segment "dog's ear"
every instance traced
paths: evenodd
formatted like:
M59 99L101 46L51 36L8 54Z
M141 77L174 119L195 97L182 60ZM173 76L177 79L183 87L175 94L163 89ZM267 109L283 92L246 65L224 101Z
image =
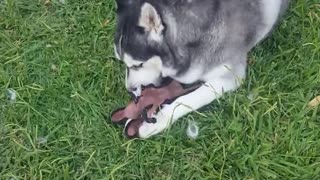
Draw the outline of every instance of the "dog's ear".
M143 27L145 30L145 31L150 33L150 38L157 41L161 39L163 29L164 29L161 18L157 11L152 5L148 3L144 3L142 6L139 21L139 26Z

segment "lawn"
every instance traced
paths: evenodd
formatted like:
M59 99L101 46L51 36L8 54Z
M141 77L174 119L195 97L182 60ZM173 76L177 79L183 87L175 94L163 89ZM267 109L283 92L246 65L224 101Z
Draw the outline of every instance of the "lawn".
M124 65L115 59L113 53L114 12L115 8L113 0L0 0L0 179L124 179L294 179L320 179L320 107L308 107L309 101L320 94L320 2L316 0L293 0L289 11L272 36L250 52L248 78L240 89L226 95L198 113L192 113L183 118L164 133L146 140L128 140L123 136L121 127L110 124L110 112L116 108L125 105L129 99L124 86ZM186 134L187 121L195 119L201 128L199 138L195 140L189 139Z

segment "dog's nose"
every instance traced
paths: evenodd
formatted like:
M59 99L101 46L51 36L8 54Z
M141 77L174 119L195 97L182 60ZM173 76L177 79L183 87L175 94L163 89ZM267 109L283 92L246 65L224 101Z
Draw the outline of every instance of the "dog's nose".
M142 91L141 87L128 87L128 91L133 94L137 97L139 97L141 95L141 91Z

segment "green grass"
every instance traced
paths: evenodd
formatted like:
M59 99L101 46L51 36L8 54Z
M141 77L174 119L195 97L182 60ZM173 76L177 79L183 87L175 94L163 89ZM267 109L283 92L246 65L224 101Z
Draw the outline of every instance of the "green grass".
M318 0L295 0L285 18L272 36L252 51L250 55L250 66L246 82L238 91L227 94L204 110L205 117L193 112L174 125L169 131L147 140L128 140L123 137L121 128L113 125L104 116L120 106L125 105L129 98L124 87L123 65L115 60L113 56L114 8L113 0L65 0L65 5L58 0L52 0L45 6L45 0L1 0L0 5L0 179L175 179L311 179L320 179L320 108L310 108L306 105L314 97L320 94L320 4ZM188 139L185 132L188 119L196 119L200 126L200 137L195 140ZM6 91L11 88L16 91L18 95L16 102L9 102ZM250 93L252 98L247 98Z

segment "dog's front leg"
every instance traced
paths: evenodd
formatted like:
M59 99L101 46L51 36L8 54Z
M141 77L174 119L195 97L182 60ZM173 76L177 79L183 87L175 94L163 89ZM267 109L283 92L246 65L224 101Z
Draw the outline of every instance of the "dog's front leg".
M153 123L143 122L143 123L139 130L139 137L143 138L147 138L153 135L157 134L161 132L167 128L173 123L177 120L185 115L202 107L209 104L214 100L220 97L223 93L228 91L232 91L238 88L240 84L239 79L235 78L215 78L208 82L203 85L194 91L188 94L182 96L178 98L170 104L164 105L159 112L153 115L157 123Z

